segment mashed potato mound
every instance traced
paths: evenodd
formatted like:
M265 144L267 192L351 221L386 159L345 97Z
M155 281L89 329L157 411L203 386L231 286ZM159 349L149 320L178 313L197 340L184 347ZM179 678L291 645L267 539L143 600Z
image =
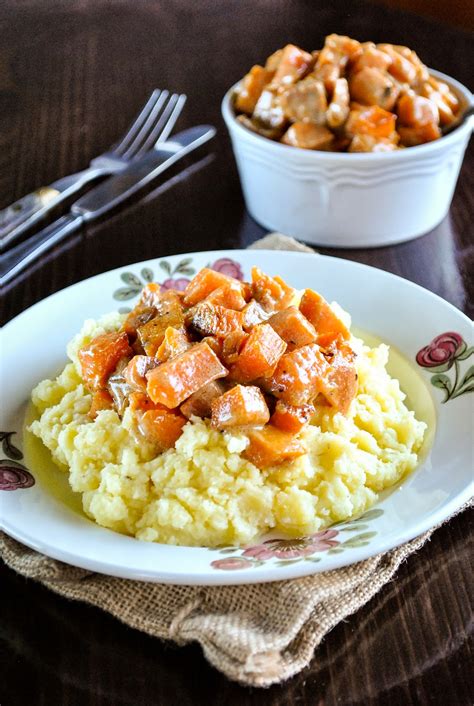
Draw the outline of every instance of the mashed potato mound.
M111 313L97 321L86 321L81 332L67 347L71 361L57 379L42 381L33 392L33 402L40 416L29 428L49 449L55 462L68 474L71 490L82 494L84 512L102 526L145 540L179 545L214 546L225 544L246 544L270 530L294 536L315 532L333 523L359 515L375 502L379 492L393 485L415 468L425 428L404 405L405 396L396 381L387 374L388 346L382 345L371 349L354 337L351 342L357 353L358 393L346 417L329 407L319 407L312 423L303 432L309 453L291 462L261 471L240 455L248 443L245 434L223 433L211 429L208 421L195 418L187 423L175 447L154 458L152 448L136 441L131 432L131 419L127 410L122 419L112 410L101 411L93 423L87 415L92 399L81 379L76 351L97 335L119 328L123 317Z

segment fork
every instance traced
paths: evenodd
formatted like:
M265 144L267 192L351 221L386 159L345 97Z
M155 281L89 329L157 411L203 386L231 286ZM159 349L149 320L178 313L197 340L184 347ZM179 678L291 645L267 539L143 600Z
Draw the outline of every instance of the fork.
M22 237L26 231L40 219L62 202L91 182L99 177L110 175L121 171L133 160L140 157L157 143L165 141L174 127L186 101L185 94L171 94L166 90L155 89L152 93L144 107L121 140L116 143L107 151L92 160L87 169L62 178L23 197L0 212L0 252Z

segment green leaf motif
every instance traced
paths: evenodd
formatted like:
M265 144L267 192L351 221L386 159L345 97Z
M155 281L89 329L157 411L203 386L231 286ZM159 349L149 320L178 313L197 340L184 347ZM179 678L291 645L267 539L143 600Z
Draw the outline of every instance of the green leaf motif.
M327 554L330 555L342 553L344 552L344 548L342 547L333 547L327 551Z
M237 548L223 548L225 549L220 549L219 552L221 554L229 554L233 553L237 551Z
M138 277L132 273L130 272L125 272L121 274L121 278L124 282L132 287L139 288L141 289L142 285L142 283Z
M471 366L467 371L464 376L462 380L452 394L452 399L466 393L473 392L474 390L474 366Z
M365 513L360 517L353 521L356 522L364 522L371 521L380 517L384 514L384 510L377 508L373 508Z
M447 375L441 374L436 374L431 377L431 384L435 387L444 390L446 394L443 402L444 403L448 401L450 397L452 390L452 385L450 379Z
M144 268L141 270L141 274L143 278L147 283L151 283L153 281L154 275L153 271L149 268Z
M355 525L350 525L342 527L339 528L340 531L346 531L350 532L363 530L367 529L370 525L360 524L353 524Z
M375 530L370 532L364 532L349 538L345 541L343 543L344 546L350 545L354 543L354 542L365 541L371 539L378 534Z
M159 266L170 276L171 276L171 268L168 262L164 260L163 260L159 262Z
M452 359L447 362L439 365L437 366L433 366L429 368L429 372L434 373L442 373L447 371L451 368L453 364L453 360Z
M289 566L299 562L300 560L298 557L297 559L287 560L281 560L277 561L275 565L278 566Z
M4 454L10 459L15 461L19 461L23 458L23 454L11 441L11 437L17 432L0 432L0 438L2 442L2 449Z
M183 267L186 267L192 263L192 258L185 258L179 262L176 269L179 270Z
M118 312L121 314L127 314L131 312L131 308L129 307L119 307Z
M321 561L321 558L319 557L313 557L309 556L311 557L305 557L305 561L315 563L317 563Z
M459 360L467 360L470 356L474 354L474 346L467 347L465 343L464 342L464 347L461 347L459 352L456 355L456 359Z
M188 276L193 276L195 272L196 271L192 268L180 268L175 270L175 273L177 273Z
M113 298L119 301L123 301L128 300L133 298L139 294L141 290L141 286L139 287L125 287L117 289L113 294Z

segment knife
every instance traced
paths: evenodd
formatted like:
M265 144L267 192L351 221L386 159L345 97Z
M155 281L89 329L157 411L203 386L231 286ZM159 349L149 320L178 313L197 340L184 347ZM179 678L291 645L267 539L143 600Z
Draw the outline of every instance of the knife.
M61 241L70 234L79 229L84 223L93 221L135 194L159 175L179 160L214 137L216 130L207 124L190 128L179 133L131 164L118 174L109 178L72 204L69 213L2 255L0 267L0 283L2 287L39 256Z

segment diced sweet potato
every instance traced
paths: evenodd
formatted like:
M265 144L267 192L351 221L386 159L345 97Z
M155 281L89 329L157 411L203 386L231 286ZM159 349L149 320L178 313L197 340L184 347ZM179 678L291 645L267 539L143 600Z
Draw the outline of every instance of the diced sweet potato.
M203 303L222 306L228 309L232 309L240 312L245 307L247 302L245 296L250 297L250 287L245 283L237 281L232 281L227 284L221 286L216 289L207 296Z
M92 396L92 400L90 409L87 415L94 421L99 411L108 409L112 409L113 405L113 401L111 395L106 391L108 390L100 389L94 392Z
M212 292L216 289L233 281L232 278L222 273L203 267L187 286L184 292L183 304L188 307L193 306L207 297Z
M185 417L189 418L194 415L202 418L211 416L211 404L214 399L222 395L225 391L225 387L223 383L218 380L214 380L206 385L188 398L180 407L180 411Z
M288 345L288 349L297 348L317 341L317 334L315 328L299 310L296 306L291 306L274 314L268 321L268 323Z
M132 411L141 410L146 411L159 408L163 409L164 407L153 402L151 400L145 392L132 392L129 396L129 406Z
M399 136L397 132L393 132L390 138L380 138L367 134L356 134L349 143L348 152L353 153L362 153L394 151L398 149Z
M243 79L240 87L235 97L235 106L236 110L246 113L250 116L253 112L256 104L262 92L265 85L270 82L274 75L274 71L270 71L258 65L254 65L249 72Z
M242 330L238 330L231 333L222 339L222 345L219 358L220 357L224 364L228 367L235 363L237 361L243 346L248 337L250 335Z
M240 352L239 358L232 368L231 373L232 379L241 382L251 382L263 376L267 376L271 375L280 358L286 349L286 344L268 323L256 325L251 331Z
M209 304L206 302L201 302L194 307L188 312L186 317L188 325L202 336L211 336L224 337L236 330L242 330L243 316L241 312L226 308L222 306Z
M220 359L222 355L222 351L223 339L212 336L207 336L202 339L201 343L202 342L206 342L213 351Z
M135 355L130 361L123 371L123 376L130 387L133 391L142 392L146 392L147 381L145 376L147 372L157 366L159 362L156 358L142 355Z
M411 127L399 126L398 130L400 137L400 141L403 146L408 147L419 145L441 138L442 134L439 126L432 123L428 123L417 127Z
M309 76L292 86L283 93L281 99L283 109L288 119L294 122L310 122L316 125L324 125L326 120L327 100L326 91L323 82L311 76Z
M237 385L212 401L211 406L212 413L211 424L215 429L221 430L239 426L253 426L264 425L269 421L270 415L264 396L258 387L254 386L249 386Z
M270 425L266 425L262 430L251 430L248 434L250 442L242 455L259 468L262 469L272 466L279 465L285 462L290 461L306 453L307 450L305 444L294 434L282 431Z
M347 414L349 407L357 392L357 375L353 360L354 355L351 349L343 344L340 349L336 349L330 360L330 365L325 375L320 379L319 390L324 396L330 404L343 414Z
M273 81L274 84L281 84L288 85L294 83L304 76L312 67L314 61L312 55L291 44L287 44L283 49Z
M299 433L304 426L309 422L315 411L314 405L310 404L306 404L298 406L290 405L280 400L278 400L273 414L270 421L272 425L283 431L294 434Z
M108 377L115 369L119 360L125 356L132 356L132 351L129 345L127 334L124 332L112 332L100 335L93 339L90 343L79 350L78 355L81 367L82 378L89 388L94 390L105 387Z
M364 67L349 78L349 83L350 93L352 100L367 105L377 105L385 110L390 111L394 106L400 93L400 88L390 76L385 72L373 67Z
M402 96L398 102L397 109L400 123L404 126L411 127L417 127L431 123L438 125L439 121L439 113L436 104L429 99L411 92Z
M268 312L272 312L286 308L292 303L295 292L293 288L288 286L279 276L272 277L266 274L257 267L253 267L251 272L252 282L252 291L254 299Z
M324 126L303 122L296 122L291 125L283 136L281 141L286 144L303 149L323 150L324 151L330 149L335 139L334 134Z
M272 376L265 381L265 386L276 397L292 405L298 406L311 402L319 392L319 383L321 378L325 376L328 364L317 344L309 344L283 355L280 359Z
M350 339L350 333L344 323L339 319L325 299L319 294L313 290L307 289L304 293L299 306L300 311L310 322L314 327L318 335L318 344L320 341L320 336L324 336L325 345L328 345L329 334L333 334L331 340L335 340L340 335L344 341Z
M138 338L146 354L150 356L154 356L165 337L165 333L168 327L180 329L184 331L184 314L180 299L176 295L174 291L168 291L163 295L161 299L157 304L157 313L155 317L137 329Z
M188 421L185 417L178 413L172 412L166 409L153 409L140 414L138 421L138 429L148 441L154 444L158 450L163 451L169 448L172 448L177 440L181 435L183 426Z
M244 330L249 331L256 325L263 322L268 319L269 315L255 299L251 299L242 310L243 318L243 326Z
M156 352L156 357L160 362L164 362L172 358L189 349L191 345L188 335L183 330L171 327L165 329L164 339Z
M126 332L129 337L133 340L137 337L137 329L145 324L156 316L157 311L154 306L145 306L139 303L128 315L121 329Z
M345 127L346 134L350 136L357 135L369 135L375 138L388 138L395 132L396 115L383 109L378 106L371 106L362 110L351 110L350 114Z
M191 395L213 380L227 376L228 372L214 352L205 342L200 342L178 356L164 363L147 373L147 392L151 400L172 409L178 406Z

